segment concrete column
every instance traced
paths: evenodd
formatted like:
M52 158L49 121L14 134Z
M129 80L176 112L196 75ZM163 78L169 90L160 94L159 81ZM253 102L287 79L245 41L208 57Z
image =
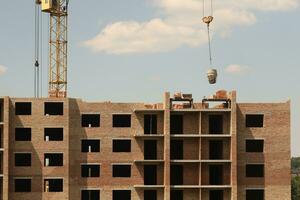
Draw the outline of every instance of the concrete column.
M164 95L164 187L165 185L164 194L164 200L170 200L170 93L168 92L167 91Z

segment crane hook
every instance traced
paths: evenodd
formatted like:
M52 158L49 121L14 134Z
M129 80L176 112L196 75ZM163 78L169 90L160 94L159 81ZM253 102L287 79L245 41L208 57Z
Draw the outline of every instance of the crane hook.
M217 69L212 68L212 55L211 44L210 29L210 25L213 21L214 20L213 13L213 5L212 0L211 1L211 11L210 15L206 16L205 13L205 0L203 0L203 16L202 20L207 26L208 43L209 51L209 55L210 67L211 67L207 72L207 76L209 83L210 84L214 84L216 83L218 74Z
M214 19L213 16L204 16L202 19L203 22L207 24L208 27L213 20Z

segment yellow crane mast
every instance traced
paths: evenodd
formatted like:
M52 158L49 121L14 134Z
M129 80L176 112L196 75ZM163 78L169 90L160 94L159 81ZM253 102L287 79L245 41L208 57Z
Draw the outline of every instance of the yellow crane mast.
M50 15L50 19L49 36L50 34L49 43L49 72L48 76L49 82L49 86L48 93L49 97L59 98L63 98L67 97L67 58L68 54L67 49L67 43L68 21L68 8L69 0L36 0L36 4L40 5L42 12L49 13Z

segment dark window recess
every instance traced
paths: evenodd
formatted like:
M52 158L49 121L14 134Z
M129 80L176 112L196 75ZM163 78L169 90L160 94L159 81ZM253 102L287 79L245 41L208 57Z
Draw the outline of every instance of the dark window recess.
M14 180L15 192L31 192L31 179L16 179Z
M210 185L222 185L223 183L223 165L210 165L209 168L209 181Z
M81 151L86 153L89 152L100 152L100 140L96 140L88 139L86 140L82 140L81 143Z
M0 125L0 148L3 148L3 129ZM1 159L1 158L0 157L0 159Z
M264 177L264 165L262 164L250 164L246 165L246 177Z
M0 122L3 122L3 113L4 115L3 110L4 110L3 105L3 100L0 100Z
M246 190L246 200L264 200L264 191L263 189L260 189L256 190Z
M18 141L31 141L31 128L15 128L15 140Z
M183 185L183 165L171 165L170 175L170 179L171 185Z
M63 154L61 153L48 153L44 154L44 166L63 166Z
M45 192L63 192L63 179L46 179L44 180Z
M81 200L100 200L100 191L98 190L81 190Z
M31 166L31 154L29 153L16 153L15 156L15 166L20 167L27 167Z
M144 165L144 185L157 185L157 166L155 165Z
M171 160L182 160L183 158L183 140L171 140L170 146L171 144L170 152L170 156Z
M246 140L246 152L263 152L264 150L264 140Z
M44 140L47 141L63 141L63 128L45 128L44 131Z
M144 134L157 134L157 115L144 115Z
M171 115L170 118L170 134L183 134L183 115Z
M246 117L246 127L256 127L260 128L264 126L264 115L258 114L247 114Z
M223 159L223 141L221 140L210 140L209 143L209 159L214 160L218 160L219 158L219 160Z
M113 165L113 177L131 177L131 165Z
M209 134L223 134L223 115L209 115Z
M209 200L223 200L224 198L223 190L210 190L209 193Z
M131 140L113 140L113 152L131 152Z
M157 141L155 140L144 140L144 159L147 160L156 160L157 158Z
M123 114L115 114L117 115L113 115L113 127L131 127L131 115Z
M44 114L47 115L63 115L64 112L62 111L64 110L63 106L63 102L45 102L44 107Z
M155 190L144 190L144 200L157 200L157 191Z
M171 200L183 200L183 190L171 190L170 199Z
M129 190L113 190L113 200L131 200L131 191Z
M95 165L89 164L91 165L81 165L81 176L84 177L100 177L100 165Z
M100 115L98 114L82 114L81 117L81 123L82 127L100 127Z
M32 111L32 106L31 102L16 102L15 105L15 115L31 115Z

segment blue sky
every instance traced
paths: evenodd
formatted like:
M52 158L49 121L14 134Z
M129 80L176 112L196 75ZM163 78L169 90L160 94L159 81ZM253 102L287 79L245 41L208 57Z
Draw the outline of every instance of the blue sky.
M299 0L231 0L225 1L215 0L215 20L212 25L214 66L218 69L220 74L218 84L214 86L208 85L205 73L209 67L205 26L201 23L202 13L202 0L131 0L125 1L115 0L91 0L87 1L70 1L69 32L69 97L76 97L91 101L103 101L107 100L133 102L137 101L156 102L162 100L162 92L167 91L173 92L178 91L193 93L195 99L200 101L203 96L212 94L217 89L237 90L239 102L280 102L292 99L292 154L300 156L300 147L297 143L300 139L300 86L299 82L300 68L300 28L299 24L300 16ZM1 4L0 11L0 95L21 97L33 96L34 25L34 0L31 1L6 1ZM47 96L47 29L48 17L45 13L43 17L43 45L44 49L43 64L43 95Z

